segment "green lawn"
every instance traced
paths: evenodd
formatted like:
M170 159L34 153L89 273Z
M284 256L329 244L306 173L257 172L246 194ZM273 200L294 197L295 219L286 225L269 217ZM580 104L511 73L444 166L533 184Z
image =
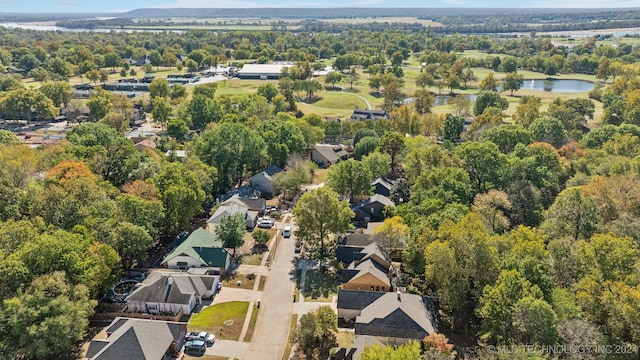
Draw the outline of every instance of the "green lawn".
M225 340L238 340L248 310L249 302L244 302L237 301L218 304L207 307L199 313L192 316L188 323L188 331L206 331L214 334L217 338ZM220 330L222 327L222 333Z
M253 334L255 329L255 324L256 324L259 312L260 309L254 306L248 327L247 332L245 335L244 341L249 343L252 339Z
M298 316L297 314L293 314L291 318L290 325L288 340L283 355L282 360L290 359L289 358L293 343L293 339L294 335L297 325Z
M337 293L337 289L340 284L333 274L329 273L325 273L315 270L307 270L305 282L305 301L330 302Z

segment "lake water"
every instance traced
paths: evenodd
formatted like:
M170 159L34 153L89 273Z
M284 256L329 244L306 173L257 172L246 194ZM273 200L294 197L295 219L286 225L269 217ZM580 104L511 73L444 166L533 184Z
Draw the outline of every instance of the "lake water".
M85 32L108 33L112 31L119 32L123 32L130 33L135 31L142 32L146 32L161 33L165 31L180 33L184 33L184 30L158 30L154 29L146 30L122 29L116 28L77 29L64 28L64 27L49 25L35 25L30 23L26 23L4 22L5 23L0 23L0 27L3 27L11 29L19 28L27 30L50 31L62 31L81 32Z
M572 80L556 79L554 80L525 80L522 87L523 90L534 90L552 92L564 93L583 92L592 90L594 87L594 83L582 80Z

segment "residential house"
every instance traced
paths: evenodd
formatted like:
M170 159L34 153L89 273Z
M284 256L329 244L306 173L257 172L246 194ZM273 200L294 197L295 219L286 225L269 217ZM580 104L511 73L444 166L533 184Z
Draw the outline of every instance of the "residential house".
M336 255L337 260L341 262L347 266L354 261L354 253L358 253L362 251L366 246L374 242L371 235L367 234L360 234L352 233L337 242Z
M389 115L386 110L361 109L357 108L353 112L350 119L353 121L378 120L381 119L389 119Z
M181 160L187 158L188 154L187 151L183 150L167 150L165 154L166 157L171 158L175 158L179 160Z
M208 268L214 274L223 274L229 269L230 263L230 255L223 247L223 242L215 235L201 228L193 232L164 259L162 263L163 267L171 269L180 269L185 270L191 268Z
M370 222L377 222L385 220L383 211L386 206L395 207L395 205L391 199L383 195L376 194L352 206L352 210L355 212L354 222L364 227Z
M311 160L317 164L321 167L327 167L338 162L342 160L346 160L349 155L344 149L341 145L325 145L317 144L314 148L311 153Z
M84 359L91 360L115 360L128 359L151 360L164 360L175 359L181 350L187 330L186 323L170 322L153 320L125 318L119 317L114 319L107 329L99 334L90 342Z
M241 198L254 198L256 199L261 197L260 191L250 186L241 186L229 191L221 196L220 199L221 201L225 201L234 196L235 194Z
M412 340L420 341L426 336L437 332L432 302L428 298L417 295L398 292L381 293L346 290L339 290L337 306L338 310L338 316L344 319L355 321L354 330L356 337L365 336L374 337L383 344L392 345L400 345Z
M154 271L141 283L137 285L131 294L124 299L127 304L128 311L152 314L156 315L163 314L175 315L181 311L185 315L189 315L197 305L202 304L202 299L211 297L215 292L219 285L219 277L210 275L197 275L179 272L170 272Z
M371 184L373 188L373 193L375 194L382 195L388 197L392 196L391 195L391 191L394 183L394 181L386 178L380 177L374 180Z
M350 261L349 266L342 270L342 289L377 291L391 291L392 286L391 281L393 272L390 259L386 253L375 241L365 246L358 246L338 245L337 254L338 260L344 263Z
M260 211L261 210L252 210L239 196L235 195L222 203L214 213L207 221L207 228L211 233L215 232L215 227L220 224L223 218L230 215L239 214L244 218L247 229L252 229L256 227ZM258 203L257 201L250 203Z
M134 147L138 150L140 151L144 151L146 149L150 149L152 150L157 148L157 145L155 141L151 139L145 139L135 143Z
M274 186L273 176L278 173L282 172L285 170L273 165L268 167L264 170L256 174L251 177L250 182L252 187L258 190L263 194L273 195L275 191Z
M372 258L361 262L354 262L346 269L342 269L342 288L352 290L378 291L381 292L391 291L391 282L388 274L388 270L374 260Z

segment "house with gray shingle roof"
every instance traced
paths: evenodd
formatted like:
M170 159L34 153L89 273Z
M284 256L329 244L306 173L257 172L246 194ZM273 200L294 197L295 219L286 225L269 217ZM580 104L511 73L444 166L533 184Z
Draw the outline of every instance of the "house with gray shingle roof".
M346 160L349 155L344 149L341 145L335 145L317 144L311 152L311 160L317 164L321 167L327 167L338 162L342 160Z
M391 207L395 207L395 203L386 196L376 194L371 196L363 201L352 206L352 210L354 211L354 221L364 227L370 222L382 221L384 218L384 208L388 206Z
M186 270L190 268L207 268L214 274L224 274L228 269L230 265L230 254L224 249L222 240L210 232L200 228L193 232L163 260L162 265L164 268Z
M97 336L90 342L84 358L91 360L117 360L126 359L149 360L167 360L176 358L182 347L187 328L185 323L170 322L153 320L124 318L117 317L105 331L107 337L101 339Z
M268 167L264 170L252 176L250 180L251 186L256 189L260 191L261 193L270 195L274 194L274 181L273 176L285 170L273 165Z
M219 284L219 277L208 275L196 275L179 272L170 272L154 271L141 283L137 285L133 292L124 299L127 304L128 311L151 314L155 315L160 314L168 314L173 315L182 311L184 315L189 315L196 306L202 303L202 299L211 297L217 289Z
M252 229L257 225L257 221L261 210L251 208L248 206L258 202L258 199L253 199L257 201L249 201L245 202L238 194L232 196L222 203L214 213L207 221L207 230L213 234L215 231L215 227L220 224L220 223L224 217L236 214L240 214L244 218L247 229Z
M410 340L420 341L426 336L433 333L437 333L432 303L428 298L413 294L388 292L384 293L368 292L345 290L338 290L338 315L343 314L342 318L355 320L354 331L357 337L364 336L370 336L385 344L403 344Z

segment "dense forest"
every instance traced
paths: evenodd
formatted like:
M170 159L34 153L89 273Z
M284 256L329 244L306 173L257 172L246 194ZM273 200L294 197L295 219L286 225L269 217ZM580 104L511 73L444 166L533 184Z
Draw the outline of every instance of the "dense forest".
M271 164L287 169L276 181L278 190L293 199L315 168L302 160L314 143L329 141L349 145L355 157L329 167L327 186L344 198L357 199L370 193L370 180L385 175L396 180L391 196L399 206L386 212L385 235L402 269L402 283L410 292L438 297L438 323L460 354L485 358L504 358L487 350L496 345L616 345L625 352L591 355L595 358L637 358L640 330L640 46L628 43L615 46L599 43L596 37L566 47L540 37L503 38L484 35L441 35L431 29L370 31L349 28L339 36L325 32L233 31L215 34L208 31L108 33L0 30L0 113L5 122L47 121L63 112L73 124L61 144L30 148L13 131L0 131L0 355L22 359L71 359L84 339L96 302L126 271L143 262L158 239L189 229L197 217L206 216L215 198ZM222 85L172 86L160 75L149 84L149 94L133 100L101 89L97 83L155 72L197 72L220 64L281 61L294 62L277 81L254 82L251 93L220 94ZM303 106L334 91L349 92L355 88L365 91L391 118L365 121L330 121ZM580 74L598 83L592 91L575 96L542 98L530 93L518 96L525 71L546 77ZM139 151L125 134L136 108L144 110L163 131L156 150ZM455 104L435 110L434 97L444 89L453 94L472 91L477 96L473 102L458 95ZM73 99L72 83L94 83L89 99ZM538 359L554 358L552 353L530 352L506 355L517 358ZM182 162L164 152L184 148L190 155ZM148 56L148 64L137 67L125 61ZM313 73L329 65L333 70L314 79ZM79 121L78 112L86 107L89 121Z

